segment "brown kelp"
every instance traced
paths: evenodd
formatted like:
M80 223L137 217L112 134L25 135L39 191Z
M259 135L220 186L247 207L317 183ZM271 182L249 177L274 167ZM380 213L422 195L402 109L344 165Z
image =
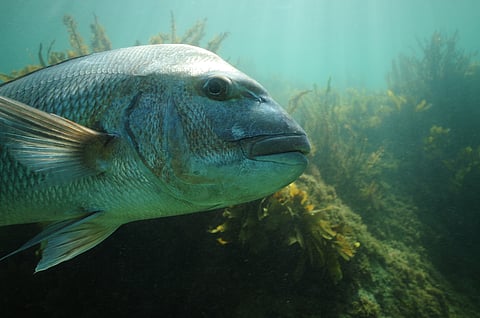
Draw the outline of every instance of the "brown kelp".
M34 64L28 65L21 69L12 71L10 74L4 74L0 73L0 80L6 82L34 71L46 66L55 64L67 59L70 58L87 54L92 51L96 52L101 50L101 47L96 46L102 44L94 39L100 39L104 37L106 38L103 27L99 24L96 15L94 24L92 24L92 36L94 40L92 43L92 48L88 47L78 30L77 22L75 20L71 15L64 15L63 22L69 36L69 40L70 48L64 52L60 51L53 51L53 48L55 41L52 41L48 47L44 57L43 44L40 42L38 53L38 64Z
M342 194L342 198L349 204L363 202L363 208L370 210L380 210L382 192L388 190L388 184L378 176L390 171L394 171L398 166L387 150L388 145L382 140L378 140L377 133L387 119L395 113L400 105L386 94L367 95L352 89L343 94L331 90L327 85L327 89L321 89L315 86L312 91L301 92L293 97L289 107L303 124L313 141L313 158L314 166L318 168L326 182L333 185ZM382 107L377 107L377 103L381 103Z
M459 47L459 32L450 35L435 31L431 37L419 42L419 53L411 56L400 55L393 63L391 72L387 75L390 90L405 97L409 107L415 107L416 113L412 120L404 121L403 127L398 126L400 133L416 131L418 136L409 140L412 149L399 148L397 152L403 152L405 160L401 165L402 170L410 175L417 174L422 178L413 178L410 183L410 193L415 199L415 203L426 211L421 215L425 223L434 219L432 233L428 239L432 253L446 273L456 272L458 267L464 267L464 270L475 272L480 262L474 259L468 267L463 264L461 254L469 252L462 245L452 248L461 236L461 241L469 241L472 246L478 246L480 241L475 229L479 221L478 207L480 203L478 196L478 186L480 178L478 121L480 117L479 98L480 77L479 62L475 60L477 54L467 52ZM406 144L407 139L398 140ZM444 233L440 236L433 233Z
M175 18L172 11L171 14L171 29L169 33L161 32L151 37L150 36L149 44L178 43L191 44L189 45L200 46L201 42L205 35L205 31L207 20L206 18L196 21L194 25L185 31L185 33L181 36L177 35ZM221 44L227 37L229 33L227 32L223 32L218 34L208 42L205 48L213 52L217 52L220 48Z
M73 57L85 55L89 53L90 51L89 47L86 44L83 38L78 31L77 27L77 23L71 15L64 15L63 22L66 28L69 35L69 42L72 49L67 51L68 57Z
M377 222L374 227L385 227L372 233L367 228L359 215L342 203L333 187L326 185L319 175L304 175L297 181L269 197L253 202L225 209L209 231L225 250L243 250L241 259L246 259L253 263L261 263L261 268L267 268L274 273L284 273L283 280L288 280L290 288L296 289L298 299L293 296L288 312L292 317L297 316L305 300L299 286L308 290L313 286L322 286L320 292L309 295L319 307L330 306L332 297L325 297L323 293L335 294L335 307L327 312L332 316L345 315L349 317L380 317L388 315L399 317L417 316L422 317L447 317L450 306L458 300L449 296L452 291L450 286L433 267L420 243L420 233L422 227L412 212L416 208L401 201L388 200L389 207L384 211L386 220ZM269 308L275 304L268 292L264 291L265 306ZM240 271L245 264L235 262L227 264L231 270ZM260 313L263 309L257 308L255 312Z
M222 244L241 244L253 253L258 254L265 254L275 249L284 249L285 254L294 246L299 249L298 261L292 273L297 281L311 267L326 271L330 280L337 282L342 278L341 261L349 261L360 246L349 224L350 220L346 216L345 207L337 201L334 190L326 186L320 187L314 178L305 175L298 181L293 183L274 194L261 200L247 204L225 209L223 213L224 222L209 231L216 234L218 242Z
M106 34L105 28L99 23L98 18L95 14L94 17L94 21L90 26L92 37L91 43L91 47L93 52L99 52L108 50L112 49L111 41L110 40Z

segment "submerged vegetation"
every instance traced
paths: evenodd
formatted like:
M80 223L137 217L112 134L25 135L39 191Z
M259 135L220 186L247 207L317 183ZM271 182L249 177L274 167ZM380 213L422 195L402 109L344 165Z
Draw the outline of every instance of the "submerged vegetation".
M111 280L103 288L121 303L136 293L163 298L164 307L172 308L177 316L190 316L188 310L199 312L204 316L245 317L474 317L479 308L459 291L478 296L480 259L473 257L478 246L480 163L480 136L478 129L480 90L480 67L473 54L467 54L458 48L458 33L449 37L436 31L431 38L419 43L420 53L412 56L400 56L393 62L386 91L374 93L350 89L341 93L333 89L329 78L324 88L315 85L311 90L292 92L287 109L307 130L313 146L308 171L295 182L266 198L214 212L168 219L144 227L159 236L158 256L142 245L143 254L135 258L137 251L131 251L131 263L104 250L102 261L112 262ZM92 34L89 46L80 34L73 17L66 15L63 21L69 36L70 48L65 51L53 51L54 41L46 49L40 44L37 64L0 76L1 80L8 81L37 69L77 56L112 49L112 44L96 15L90 29ZM177 34L176 18L171 14L170 32L154 34L148 43L185 43L200 45L205 36L206 19L198 21L182 35ZM54 306L57 312L65 283L59 283L47 296L40 296L41 307ZM151 273L152 287L113 284L118 290L112 291L111 281L145 278L144 272ZM217 51L228 33L220 33L204 45L211 51ZM123 237L151 240L144 232L131 234L126 230ZM1 276L3 282L20 270L10 266ZM78 274L64 269L71 283ZM177 267L167 265L180 257L184 261ZM142 259L152 262L149 267L136 264ZM63 275L43 274L55 277L62 282ZM467 264L462 264L466 254L470 258ZM149 306L140 306L150 315ZM5 302L21 299L6 297ZM79 292L79 299L89 298ZM71 307L65 306L64 311L70 313ZM475 283L462 285L467 279ZM173 238L176 244L165 244Z
M86 44L84 39L78 30L77 23L73 16L66 14L63 18L63 23L68 33L70 48L65 51L53 51L54 41L49 44L46 54L43 52L44 48L42 43L40 43L38 53L38 64L34 64L28 65L21 69L12 71L9 75L0 73L0 81L6 82L41 68L58 63L67 59L84 55L95 52L99 52L112 49L112 44L106 33L105 29L99 22L98 16L94 15L94 21L90 24L91 38L90 46ZM151 37L148 44L179 43L189 44L199 46L205 35L205 31L207 19L200 20L187 30L183 36L177 36L177 27L174 15L171 12L171 29L169 33L159 33ZM213 37L206 45L205 48L213 52L217 52L223 42L228 36L228 32L223 32ZM135 45L141 45L140 41L136 41Z
M305 175L301 179L270 196L260 200L226 209L223 213L225 222L209 231L218 235L217 241L222 244L241 244L255 254L260 255L270 254L273 250L286 253L292 250L292 246L297 248L298 260L293 271L294 279L299 280L308 268L326 271L326 277L335 283L342 279L341 261L349 261L355 254L360 245L355 239L353 230L349 224L352 220L345 216L352 213L343 210L349 209L337 201L334 189L326 187L320 187L315 179ZM315 195L310 196L309 192Z

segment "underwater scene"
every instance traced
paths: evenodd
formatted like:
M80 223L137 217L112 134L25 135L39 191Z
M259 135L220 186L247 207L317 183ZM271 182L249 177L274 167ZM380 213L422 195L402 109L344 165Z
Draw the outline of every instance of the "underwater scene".
M270 191L269 177L282 175L276 170L260 169L247 188L259 189L255 200L237 204L211 204L200 213L170 211L168 217L150 217L111 228L90 250L56 257L61 261L51 261L53 236L61 224L67 236L78 223L81 230L104 211L84 210L85 219L52 223L46 220L10 222L8 214L15 214L6 198L20 187L11 176L19 171L28 174L30 156L45 156L10 144L21 141L31 148L36 139L32 135L41 129L32 121L40 117L45 126L57 124L77 128L92 136L100 135L109 152L101 159L107 161L117 153L118 136L94 133L98 123L88 125L81 115L49 114L0 97L0 161L0 256L0 317L232 317L236 318L393 317L480 317L480 59L479 54L480 2L475 0L404 0L244 0L167 0L117 1L19 0L0 3L2 55L0 62L0 96L18 79L40 70L85 55L122 48L162 44L187 44L211 51L261 84L282 108L282 118L292 118L305 130L310 145L295 137L292 148L282 145L283 151L304 153L309 161L302 174ZM248 80L250 91L241 94L265 104L264 90ZM205 94L218 101L223 99L219 78ZM15 121L14 134L21 133L20 123L28 122L27 137L14 137L6 130ZM259 155L270 155L274 149L258 150L254 144L248 150ZM209 136L199 128L188 132L198 138ZM17 164L1 168L7 158L20 158ZM197 145L199 153L209 146L209 140ZM52 188L64 187L55 178ZM243 118L234 109L231 118ZM39 177L31 183L50 182ZM48 199L37 197L39 207ZM191 123L205 119L197 115ZM39 162L39 169L51 170ZM145 135L139 128L137 139ZM100 151L95 143L92 153Z

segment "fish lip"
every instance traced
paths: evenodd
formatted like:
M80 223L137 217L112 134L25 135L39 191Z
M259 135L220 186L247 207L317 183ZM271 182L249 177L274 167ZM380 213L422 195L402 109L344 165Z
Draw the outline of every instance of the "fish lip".
M279 135L273 135L252 137L241 140L242 150L249 159L260 161L268 161L289 164L304 164L306 160L305 157L311 150L310 144L306 135L304 134L283 134Z

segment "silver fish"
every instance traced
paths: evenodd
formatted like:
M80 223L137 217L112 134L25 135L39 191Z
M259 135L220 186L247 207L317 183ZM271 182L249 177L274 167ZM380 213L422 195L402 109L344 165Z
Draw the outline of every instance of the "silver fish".
M43 255L35 270L44 270L84 252L100 243L123 224L133 221L210 210L253 200L270 194L293 181L304 171L310 146L304 130L273 100L262 86L211 52L193 46L172 44L133 47L98 53L70 60L38 71L0 86L0 226L38 222L48 224L41 233L2 259L43 242Z

